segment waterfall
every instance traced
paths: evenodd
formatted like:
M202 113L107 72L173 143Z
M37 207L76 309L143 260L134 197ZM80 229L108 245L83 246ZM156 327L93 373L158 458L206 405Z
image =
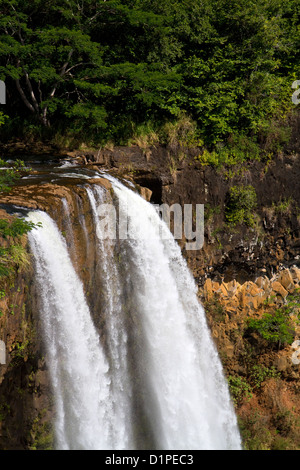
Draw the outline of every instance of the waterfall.
M48 357L49 369L56 401L56 431L57 449L159 449L164 450L187 449L241 449L241 442L235 415L221 364L207 325L204 311L197 298L197 287L178 246L153 206L136 193L108 175L113 187L114 204L125 225L127 236L117 240L105 239L99 211L106 200L106 190L96 185L86 185L86 195L89 201L96 237L96 256L98 279L94 279L94 289L98 289L101 283L101 301L93 309L94 315L102 315L105 319L105 342L94 325L94 319L85 297L83 284L73 267L66 243L55 223L45 212L31 211L28 216L32 222L42 221L42 227L34 229L28 236L36 267L36 278L41 305L40 311Z
M115 427L118 429L124 443L124 448L133 447L131 427L127 425L131 422L130 411L131 383L129 377L127 358L127 336L121 300L121 281L114 257L114 246L112 240L104 240L99 227L99 220L97 207L105 202L105 191L100 186L94 186L93 190L87 187L87 194L90 202L95 228L97 244L96 249L100 270L99 279L101 276L103 287L101 309L106 321L108 352L111 373Z
M128 219L128 237L123 241L127 252L126 261L129 265L126 277L127 283L131 283L134 306L132 313L140 327L136 340L140 345L141 358L139 363L146 401L148 420L152 427L158 449L204 449L231 449L240 447L240 438L226 382L223 376L222 367L210 335L203 308L198 302L196 285L177 244L153 207L140 196L113 179L114 191L118 198L120 210L125 212L123 217Z
M29 213L28 218L33 222L42 222L42 228L33 230L28 237L34 257L41 306L40 313L47 351L49 368L56 402L56 432L57 448L62 449L113 449L119 442L114 442L111 416L110 385L109 368L96 331L93 324L85 297L82 285L72 265L65 241L53 220L45 212L38 211Z

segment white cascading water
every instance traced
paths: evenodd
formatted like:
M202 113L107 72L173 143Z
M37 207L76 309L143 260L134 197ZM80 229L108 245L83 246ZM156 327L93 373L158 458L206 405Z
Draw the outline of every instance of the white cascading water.
M179 246L175 241L166 225L161 220L154 207L140 196L114 179L110 178L119 201L120 210L125 209L123 216L128 218L128 240L125 242L131 246L132 265L135 271L133 278L136 288L134 293L137 299L136 304L140 310L136 312L142 326L144 359L145 382L149 388L148 393L151 398L151 405L147 411L149 422L153 425L156 441L160 449L241 449L241 441L235 415L219 358L209 332L203 308L198 302L196 285L183 257Z
M105 203L105 191L102 187L94 185L93 189L89 188L86 189L90 203L94 222L96 229L97 249L100 255L98 260L101 264L101 277L104 287L105 304L100 307L105 318L107 327L107 339L109 350L109 356L112 385L111 398L113 408L115 428L119 435L119 448L128 449L133 447L131 427L131 415L130 398L132 394L131 385L129 378L127 359L127 337L126 328L123 320L121 299L121 282L114 258L113 253L114 244L112 240L104 240L104 236L101 235L98 222L99 219L97 209L100 205Z
M202 306L198 302L196 285L176 242L152 205L113 178L108 177L112 183L121 214L128 220L128 238L119 242L123 255L123 271L118 269L111 242L102 239L100 220L97 216L99 205L103 203L103 189L96 186L86 188L94 219L103 268L103 278L106 282L106 294L110 298L105 312L109 333L109 352L103 351L84 296L83 287L72 266L65 241L53 221L43 212L31 212L28 217L33 222L42 222L43 227L32 230L29 238L36 265L36 273L42 304L41 312L57 409L57 447L67 449L136 449L140 443L137 435L144 426L151 430L142 434L150 437L144 448L167 450L184 449L241 449L241 441L234 411L220 361L210 335ZM128 293L130 308L122 308L122 289ZM126 332L125 310L130 319L131 330ZM133 414L143 408L143 417L139 420ZM139 406L130 405L139 394ZM129 371L128 362L135 365L134 373ZM131 387L136 376L138 383Z
M112 449L120 443L114 441L111 423L110 381L108 364L99 342L99 338L92 321L81 282L77 276L72 264L65 241L54 222L46 213L39 211L28 213L28 219L34 223L41 222L42 228L32 230L28 237L34 257L39 294L41 305L40 313L48 357L48 362L56 404L56 421L55 425L57 449Z

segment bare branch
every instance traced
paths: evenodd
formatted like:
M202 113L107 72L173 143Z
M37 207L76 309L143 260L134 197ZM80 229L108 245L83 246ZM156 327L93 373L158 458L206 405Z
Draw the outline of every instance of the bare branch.
M72 55L74 51L75 50L71 49L68 55L67 61L64 63L59 74L60 78L64 75L65 75L66 71L67 68ZM57 80L51 92L50 93L50 98L54 98L53 97L55 94L57 87L59 83L59 80Z
M83 62L76 64L68 68L65 72L65 74L68 74L70 71L79 66L86 65L93 65L93 63L91 62Z
M26 70L23 67L23 73L24 71L27 86L30 94L35 111L39 114L39 105L35 96L35 94L32 87L31 82L29 78L29 76Z
M42 81L38 80L38 87L39 95L40 103L43 101L42 94L41 86L41 82Z
M20 84L20 83L19 79L16 79L15 81L17 88L24 103L28 108L31 112L35 112L35 110L31 103L28 100Z

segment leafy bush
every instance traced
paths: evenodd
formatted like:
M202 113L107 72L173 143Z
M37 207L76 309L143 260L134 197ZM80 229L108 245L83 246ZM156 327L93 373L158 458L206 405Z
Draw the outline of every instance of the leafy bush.
M5 123L5 121L7 117L4 113L0 111L0 126Z
M277 344L279 348L281 345L292 344L294 337L294 331L290 317L286 313L283 309L278 309L273 313L265 313L262 318L256 319L250 318L248 321L248 327L250 330L254 330L258 332L261 336L263 338L272 344Z
M41 222L36 224L32 222L26 220L22 218L17 218L10 222L5 219L0 219L0 236L1 236L6 239L6 238L11 237L15 239L27 233L34 228L39 227L41 226Z
M9 276L14 267L25 269L29 264L29 258L26 250L18 241L22 235L26 234L34 228L40 227L42 223L33 223L21 218L17 218L10 222L5 219L0 219L0 236L4 239L9 239L10 237L15 241L8 243L8 247L0 247L0 278L2 277Z
M232 186L229 191L228 200L225 211L226 219L228 225L234 226L240 223L244 223L249 226L253 225L254 221L254 216L253 211L257 204L257 198L255 190L253 186L248 185L246 186Z
M19 243L15 243L23 235L27 233L34 228L40 227L42 223L35 223L27 221L23 218L15 218L11 221L4 219L0 219L0 239L8 240L7 246L0 246L0 278L8 276L11 274L13 267L17 266L17 268L25 268L29 263L28 255L25 248ZM18 160L9 163L1 159L0 160L0 193L8 191L24 173L29 171L25 166L24 161ZM13 238L13 243L8 239Z
M258 364L253 366L250 375L250 379L253 386L253 388L259 389L260 388L262 383L267 379L272 378L280 378L280 374L273 365L271 368Z
M160 134L161 142L165 143L172 151L176 151L180 146L187 147L200 146L204 143L201 139L197 138L197 127L196 122L192 121L191 118L184 113L181 114L176 121L166 123L162 128Z
M12 162L7 162L0 158L0 192L9 191L10 188L23 174L28 172L23 161L19 160Z
M245 398L249 400L252 398L252 389L251 385L248 384L246 380L239 376L229 376L228 379L229 388L232 399L235 405L239 405L242 401Z

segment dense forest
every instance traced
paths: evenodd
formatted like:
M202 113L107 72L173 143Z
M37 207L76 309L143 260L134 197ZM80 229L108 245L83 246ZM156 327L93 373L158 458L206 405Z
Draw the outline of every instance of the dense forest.
M135 143L140 136L152 143L171 141L174 136L185 144L201 146L206 149L201 158L210 163L234 162L265 156L278 151L289 137L289 128L281 122L296 108L291 99L293 82L300 77L300 31L299 27L300 5L297 0L286 2L279 0L234 0L230 2L223 0L31 0L0 0L0 79L6 83L8 104L0 106L1 142L31 137L69 145L83 142L94 145Z

